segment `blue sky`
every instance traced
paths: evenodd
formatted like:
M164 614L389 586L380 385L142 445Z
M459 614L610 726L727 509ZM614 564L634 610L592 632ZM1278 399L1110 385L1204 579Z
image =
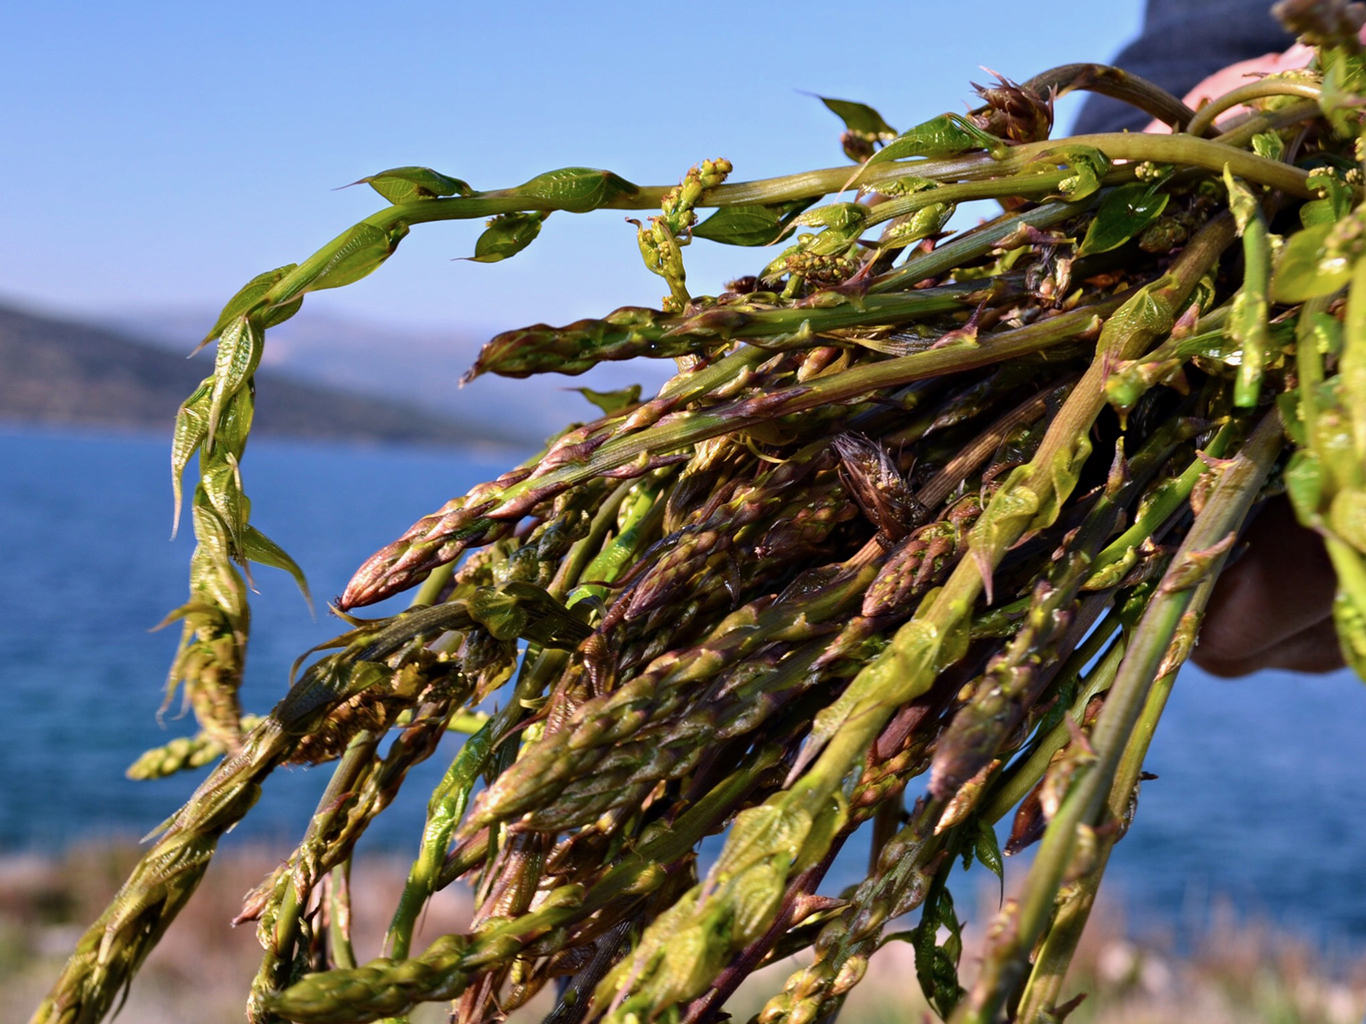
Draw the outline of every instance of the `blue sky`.
M644 185L673 182L702 157L726 156L735 164L735 180L841 164L837 121L802 90L870 102L900 129L946 110L961 110L984 64L1017 79L1071 60L1107 60L1139 27L1140 0L1113 0L1086 18L1068 0L1014 2L861 4L835 15L831 4L567 4L153 3L20 3L0 15L0 86L4 148L0 161L0 300L93 317L168 307L216 307L256 272L299 259L383 202L366 187L332 191L366 174L397 165L425 164L486 189L514 184L566 164L606 167ZM656 303L662 284L640 265L632 232L616 212L555 216L529 251L496 266L452 261L471 252L478 225L419 225L385 267L358 285L310 297L305 308L404 326L507 327L540 320L563 322L630 303ZM761 254L698 243L689 251L690 283L704 293L764 262Z

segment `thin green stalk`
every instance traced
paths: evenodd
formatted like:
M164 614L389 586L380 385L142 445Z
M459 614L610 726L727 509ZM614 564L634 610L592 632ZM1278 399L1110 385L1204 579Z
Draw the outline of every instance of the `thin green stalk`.
M1214 141L1236 148L1242 148L1248 145L1255 136L1264 132L1277 131L1318 118L1322 112L1318 102L1304 102L1295 104L1282 110L1235 119L1235 123L1226 131L1215 137Z
M1128 829L1146 755L1180 667L1194 644L1203 613L1218 578L1213 572L1199 583L1161 666L1163 674L1154 682L1116 772L1096 836L1094 865L1076 882L1061 906L1038 953L1016 1015L1019 1024L1047 1024L1088 918L1112 850Z
M780 761L783 752L777 744L755 748L739 768L670 823L647 830L635 848L624 853L591 887L570 885L551 891L539 909L493 926L468 939L457 935L443 936L417 958L402 961L383 957L353 970L336 970L310 974L270 1000L271 1008L291 1020L321 1024L353 1024L406 1012L419 1002L457 997L472 980L478 970L519 950L548 932L586 919L620 899L645 895L657 889L667 877L663 866L690 854L694 845L721 825L755 784Z
M381 735L363 731L354 738L337 764L297 850L291 858L289 867L279 878L262 914L258 934L265 951L248 999L247 1017L254 1024L274 1024L278 1019L265 1010L263 1001L266 994L288 982L295 958L304 912L317 879L316 868L323 855L323 848L335 838L349 806L355 800L362 778L374 768L374 757Z
M1232 303L1228 333L1241 349L1234 391L1234 406L1246 409L1255 408L1260 398L1263 373L1271 345L1271 333L1268 321L1272 255L1269 229L1261 204L1250 189L1226 173L1225 184L1228 189L1230 208L1238 224L1243 243L1244 267L1242 286Z
M982 812L982 817L991 824L999 821L1031 791L1043 776L1054 753L1066 744L1071 735L1066 723L1060 720L1046 735L1040 738L1027 758L1017 766L1012 766ZM1079 724L1090 698L1110 688L1126 648L1122 637L1110 645L1101 659L1086 677L1084 685L1067 713ZM1090 660L1118 626L1118 617L1112 614L1099 624L1083 646L1072 657L1085 663Z
M333 868L330 874L331 887L328 912L329 944L335 966L343 969L357 966L352 941L350 883L352 859L349 855L342 863Z
M1143 706L1201 580L1219 572L1230 541L1245 518L1284 442L1279 417L1274 411L1265 416L1244 447L1221 469L1219 480L1183 542L1131 639L1123 662L1091 737L1097 761L1071 788L1047 830L1026 881L1018 913L987 952L978 980L951 1018L951 1024L993 1024L1004 1003L1028 971L1030 953L1052 917L1057 892L1073 860L1079 826L1094 824L1103 798L1108 793Z
M1021 86L1041 96L1048 96L1054 89L1059 97L1075 90L1095 92L1130 104L1160 120L1177 127L1188 122L1195 113L1177 97L1154 83L1116 67L1094 63L1075 63L1056 67L1028 79Z
M1075 135L1062 142L1046 141L1012 147L1005 158L996 161L986 155L937 160L892 162L903 172L937 180L953 179L972 180L1022 170L1033 162L1063 155L1065 147L1094 147L1112 160L1148 161L1200 168L1220 175L1226 166L1235 176L1306 199L1315 197L1307 185L1308 172L1215 141L1196 138L1186 134L1168 135L1124 132Z
M1323 362L1314 328L1316 317L1327 311L1332 296L1310 299L1303 305L1298 320L1296 336L1296 366L1299 382L1299 409L1306 436L1312 447L1319 447L1318 428L1318 393L1324 379Z
M453 576L455 567L453 562L428 577L418 589L411 602L411 607L428 606L435 604L440 597L442 591Z
M418 855L411 867L407 881L395 909L385 940L385 947L393 958L400 959L408 956L417 920L428 899L439 887L440 869L446 853L450 835L463 814L470 794L491 752L494 734L491 720L466 742L432 795Z
M1160 484L1141 507L1132 525L1111 542L1097 555L1091 577L1087 582L1088 589L1097 589L1118 583L1120 579L1135 564L1139 547L1185 506L1199 479L1210 471L1210 464L1197 456L1181 474ZM1203 454L1210 459L1220 459L1239 431L1234 421L1223 425L1205 447Z
M1273 96L1294 96L1313 101L1317 106L1322 100L1322 88L1311 83L1295 81L1279 77L1268 77L1246 84L1207 102L1193 115L1185 131L1193 136L1204 136L1214 125L1215 119L1225 111L1253 100Z
M1105 402L1103 384L1110 363L1117 358L1132 358L1169 330L1195 285L1234 236L1231 218L1220 217L1197 234L1163 279L1134 297L1105 324L1092 365L1053 420L1032 462L1013 471L973 529L970 550L942 587L893 638L887 649L859 672L841 697L817 716L803 753L789 775L788 788L738 816L722 852L696 896L686 896L645 932L635 953L602 982L598 992L616 991L606 1020L620 1024L649 1005L657 1012L699 994L706 981L696 962L701 953L676 937L728 928L731 942L708 949L707 957L723 956L744 945L751 930L767 927L771 915L746 915L744 927L729 931L737 906L750 904L752 890L768 891L790 874L820 859L846 813L844 787L895 709L927 691L941 670L961 658L967 643L966 626L973 606L1001 557L1028 530L1050 525L1076 481L1076 475L1089 450L1088 433Z
M567 607L572 607L578 600L578 581L584 578L585 569L593 564L600 557L603 546L609 535L618 529L618 519L622 508L627 502L638 503L643 500L642 493L649 494L648 485L643 489L638 481L625 481L613 490L593 514L588 533L575 542L570 551L562 561L548 590L553 596L565 601Z
M285 307L315 286L332 286L325 279L329 272L336 273L362 236L388 251L370 261L370 269L382 262L412 225L434 221L481 218L512 212L570 210L581 213L594 208L645 209L656 207L675 186L633 187L586 206L579 197L558 198L554 191L529 193L515 188L452 198L434 198L392 206L367 217L289 271L267 289L253 311ZM1313 197L1306 184L1307 172L1220 143L1184 135L1152 135L1137 133L1104 133L1070 137L1066 145L1095 147L1112 160L1149 161L1199 167L1220 174L1226 165L1234 175L1305 199ZM863 169L859 175L860 186L867 188L910 174L939 181L970 180L1011 174L1060 150L1058 142L1046 141L1015 146L1001 160L985 154L954 158L890 161ZM846 168L832 168L754 182L716 185L702 193L697 208L775 203L812 198L844 190L850 182Z
M1091 206L1087 200L1074 204L1061 201L1042 204L1022 213L1002 216L958 235L927 253L915 253L899 267L884 274L869 284L869 295L893 291L939 276L989 252L1000 242L1013 235L1024 226L1041 230L1054 226L1082 213Z
M983 677L937 741L931 771L930 792L947 800L998 755L1001 746L1024 719L1051 680L1066 633L1085 622L1079 591L1092 572L1094 550L1110 536L1140 489L1164 465L1174 448L1192 435L1191 421L1173 415L1129 458L1126 473L1115 475L1088 509L1085 517L1053 556L1051 565L1034 585L1031 605L1016 636L990 660ZM1091 597L1091 601L1109 602L1107 598Z
M807 777L822 781L808 784L816 793L829 792L880 729L888 710L927 690L943 661L966 638L960 636L966 618L1002 555L1029 529L1039 529L1039 520L1064 500L1089 449L1088 431L1105 402L1102 384L1110 364L1118 358L1131 358L1166 331L1194 285L1232 237L1232 221L1212 222L1194 239L1172 269L1170 278L1143 296L1142 308L1150 301L1158 307L1150 313L1113 316L1100 339L1094 361L1051 424L1032 462L1012 472L972 531L970 556L963 559L930 604L896 634L889 649L857 677L828 718L852 724L847 728L824 726L834 735ZM818 719L816 735L824 731Z
M884 388L897 387L925 378L977 368L1049 348L1097 329L1101 316L1123 304L1122 295L1017 328L904 356L866 364L730 404L678 413L645 429L606 441L584 459L565 462L542 474L528 477L503 489L489 515L505 517L514 509L528 508L570 486L646 456L676 451L698 442L778 418L845 403ZM495 521L462 506L422 519L402 537L374 555L359 569L343 593L340 603L347 610L382 599L425 577L432 568L459 555L460 542L476 543ZM813 321L820 310L809 311Z
M1065 168L1051 171L1033 171L1006 177L941 185L904 196L887 199L872 207L863 225L868 227L911 213L935 203L955 203L1010 197L1043 197L1055 193L1059 185L1075 172ZM1134 180L1134 169L1128 165L1111 170L1100 180L1104 186L1111 186Z
M1019 1024L1047 1024L1093 905L1109 857L1127 824L1130 805L1135 796L1144 758L1176 677L1174 669L1154 682L1118 770L1107 802L1105 828L1097 831L1094 865L1072 887L1060 907L1038 954L1015 1016ZM1200 587L1206 596L1213 579ZM1198 594L1192 605L1203 604L1204 600Z
M936 508L994 453L1001 442L1013 429L1038 419L1045 413L1050 402L1063 398L1078 378L1070 376L1052 383L1048 389L1030 397L994 422L981 434L963 447L925 484L916 492L916 500L928 509Z
M524 702L538 697L555 666L564 660L558 652L545 652L518 684L518 691L502 712L487 721L465 744L432 795L418 855L413 863L389 927L385 944L394 959L407 958L417 918L429 898L440 888L442 868L453 833L465 813L471 793L500 738L505 737L524 711ZM570 592L582 577L608 585L618 578L634 553L647 541L663 512L660 481L642 485L622 484L597 512L588 534L571 552L556 577L557 592ZM616 524L618 510L629 500L628 512L617 536L604 547L603 540ZM569 606L586 596L582 587L569 595Z
M49 993L32 1018L32 1024L92 1024L101 1019L197 887L222 835L243 818L259 797L262 781L341 703L376 682L379 664L406 647L423 643L442 631L467 628L476 621L466 599L427 608L416 608L389 619L368 624L346 635L342 651L324 656L307 668L269 715L245 738L239 751L222 761L181 808L156 830L157 837L99 919L86 931ZM545 610L533 611L520 629L536 630Z

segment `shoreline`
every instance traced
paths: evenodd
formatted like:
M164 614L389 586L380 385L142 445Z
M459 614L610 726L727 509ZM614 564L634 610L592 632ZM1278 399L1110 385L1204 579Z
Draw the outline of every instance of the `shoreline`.
M1366 1008L1366 944L1352 956L1327 956L1294 935L1256 922L1235 921L1231 911L1213 916L1202 939L1186 952L1159 936L1133 937L1114 898L1101 897L1064 992L1090 992L1068 1024L1166 1024L1174 1020L1200 1020L1204 1024L1277 1024L1289 1020L1314 1024L1357 1024ZM133 983L123 1018L144 1024L238 1019L260 954L252 925L230 926L244 894L279 863L273 851L253 842L218 856L197 893ZM0 852L0 1020L23 1020L34 1009L87 924L96 917L139 852L135 844L81 843L58 857ZM914 954L909 943L890 941L873 956L866 979L852 992L843 1019L864 1024L922 1019L925 1008L914 982ZM375 854L356 858L352 878L356 951L361 962L379 954L383 930L406 873L408 863L398 855ZM458 884L440 892L425 914L415 949L468 924L472 901ZM738 1021L748 1020L800 962L789 957L760 971L727 1004ZM515 1024L537 1021L551 1006L547 992L508 1019ZM446 1019L444 1004L428 1004L412 1015L412 1024L436 1024ZM969 929L961 971L970 977L978 939ZM987 912L995 910L996 892L984 894Z

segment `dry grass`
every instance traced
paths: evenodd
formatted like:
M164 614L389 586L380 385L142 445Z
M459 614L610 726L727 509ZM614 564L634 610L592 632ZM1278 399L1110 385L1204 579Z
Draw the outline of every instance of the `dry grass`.
M1230 912L1217 913L1186 955L1177 956L1171 942L1128 938L1121 914L1109 903L1094 915L1065 991L1091 993L1068 1020L1070 1024L1358 1024L1366 1011L1366 956L1330 958L1300 940L1262 925L1238 922ZM275 856L261 848L245 848L216 861L194 900L171 928L134 983L120 1019L137 1024L241 1021L244 996L260 957L252 926L230 927L244 893L276 865ZM0 1021L24 1021L34 1008L85 925L98 915L137 857L137 848L127 843L80 847L55 860L26 855L0 858ZM911 946L893 942L874 955L866 980L852 993L841 1019L862 1024L932 1021L916 983ZM371 858L357 864L353 876L356 948L362 958L375 954L407 869L398 859ZM742 987L729 1006L736 1020L746 1021L797 965L795 959L766 968ZM462 890L440 893L422 924L418 945L467 923L471 902ZM531 1024L550 1007L545 993L513 1018ZM446 1019L443 1007L433 1006L414 1016L414 1024L435 1024ZM970 973L973 953L968 950L963 971Z
M216 859L195 897L170 928L133 983L121 1019L132 1024L177 1024L243 1020L243 1001L262 955L252 925L230 926L245 894L276 866L280 858L261 848L246 848ZM88 923L96 918L136 861L140 849L130 844L76 847L58 861L23 855L0 859L0 1022L26 1021ZM355 865L352 878L355 946L359 957L375 956L401 889L408 866L397 859L371 858ZM443 933L464 928L469 919L470 902L464 891L454 888L438 895L419 926L417 948ZM414 1018L414 1024L434 1024L446 1018L438 1007Z

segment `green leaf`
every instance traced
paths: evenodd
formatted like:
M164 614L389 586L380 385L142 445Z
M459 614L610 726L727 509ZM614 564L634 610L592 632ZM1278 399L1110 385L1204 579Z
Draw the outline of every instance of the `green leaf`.
M1276 402L1286 434L1297 448L1304 448L1308 443L1307 433L1302 417L1301 405L1298 390L1293 390L1277 395Z
M544 173L517 187L507 191L508 195L530 199L556 209L579 213L589 212L620 196L632 196L639 192L639 187L609 171L590 168L570 167Z
M930 203L904 218L891 223L879 241L883 247L894 246L903 247L930 235L937 234L948 222L956 210L956 204L946 203Z
M792 862L791 874L797 875L818 863L827 853L848 818L848 804L841 792L836 790L813 820L798 855Z
M469 196L475 193L465 181L446 176L429 168L413 166L394 168L361 179L353 184L368 184L385 199L396 205L402 203L456 195Z
M1354 128L1354 116L1361 94L1366 91L1366 63L1358 45L1322 45L1318 52L1318 63L1323 74L1320 107L1338 135L1344 138L1351 138L1358 133Z
M219 421L222 417L228 401L244 387L258 365L263 351L264 335L257 321L251 316L241 316L225 329L219 339L216 356L206 441L212 448Z
M871 140L885 141L895 138L897 133L874 108L859 102L817 96L822 103L842 120L849 131Z
M1306 183L1310 189L1319 193L1322 197L1306 203L1300 209L1301 222L1305 228L1339 220L1346 216L1353 206L1354 189L1330 169L1320 168L1311 172Z
M958 980L957 967L962 947L962 926L956 915L951 894L943 885L943 874L936 877L926 900L920 921L911 936L915 952L915 967L917 978L927 999L943 1019L948 1019L965 992ZM942 927L948 930L948 934L942 946L938 944L938 931Z
M269 289L296 268L297 264L288 264L256 276L240 289L226 304L213 327L200 343L196 351L220 336L230 323L251 310L261 303ZM288 318L298 307L297 301L288 314L265 325L269 326Z
M940 183L934 180L913 175L907 175L879 183L876 188L878 194L889 198L904 196L941 187Z
M1298 303L1311 298L1327 296L1347 284L1351 275L1351 268L1347 261L1339 258L1329 259L1324 250L1324 245L1334 225L1331 221L1308 227L1292 236L1283 247L1276 264L1271 283L1271 296L1274 301L1284 303Z
M1283 472L1283 479L1287 494L1301 524L1311 529L1318 526L1320 519L1319 510L1323 501L1326 483L1323 465L1318 454L1308 449L1300 449L1292 455Z
M539 587L523 581L513 581L497 586L477 587L470 600L470 614L497 640L512 640L520 637L548 646L571 649L590 634L591 630L565 608L563 604Z
M246 385L240 389L226 403L216 422L214 434L214 452L224 451L240 459L244 450L254 416L254 387L252 378L248 378Z
M1342 352L1344 332L1342 321L1327 313L1318 313L1313 315L1311 333L1320 355L1336 357Z
M1360 679L1366 682L1366 612L1356 604L1348 592L1340 589L1333 602L1333 617L1344 661L1355 671Z
M1076 202L1089 197L1101 187L1101 180L1111 167L1111 162L1104 152L1094 147L1079 145L1064 145L1045 153L1032 166L1040 164L1054 167L1065 166L1072 172L1058 184L1059 194L1067 202Z
M201 477L201 486L206 497L226 529L232 546L239 555L242 549L241 536L247 520L247 509L239 482L236 460L229 458L215 461L204 470Z
M796 218L795 223L805 226L830 228L837 231L846 232L856 228L862 228L867 219L868 207L855 203L832 203L809 210Z
M1286 146L1278 133L1272 132L1265 132L1252 136L1252 147L1254 152L1265 159L1278 161L1282 160Z
M949 113L932 119L901 134L871 157L864 166L887 161L915 157L936 157L953 156L974 149L983 149L996 154L1004 149L1004 142L961 115Z
M262 323L263 329L275 326L293 317L301 307L303 299L301 295L297 298L277 305L273 305L265 312Z
M191 515L197 546L191 558L190 581L191 594L204 596L225 613L234 616L240 615L245 607L245 584L231 565L231 540L228 528L212 505L203 485L196 489L191 506Z
M1003 882L1003 860L998 838L994 829L990 823L979 818L977 822L977 832L974 842L974 848L978 861L994 874Z
M1350 544L1360 552L1366 552L1366 493L1356 490L1344 490L1335 494L1329 506L1328 523L1333 533Z
M296 562L281 548L260 531L249 524L245 524L241 537L242 552L247 559L257 563L286 571L291 575L312 612L313 604L305 575Z
M174 508L172 538L177 535L183 500L182 477L188 463L207 436L213 377L207 377L185 401L178 410L175 423L171 455Z
M690 230L693 237L702 238L720 243L741 246L762 246L771 244L779 239L798 214L815 203L815 197L782 203L723 207Z
M639 400L642 389L641 384L633 384L626 388L605 392L598 392L586 387L572 388L567 390L577 391L606 415L611 415L636 404Z
M527 247L538 236L543 221L548 214L537 212L523 212L499 215L490 220L486 229L477 240L472 261L486 263L497 262L515 255Z
M401 222L387 230L364 221L350 228L330 244L328 257L320 269L296 291L312 291L342 287L368 276L388 258L408 232L408 225Z

